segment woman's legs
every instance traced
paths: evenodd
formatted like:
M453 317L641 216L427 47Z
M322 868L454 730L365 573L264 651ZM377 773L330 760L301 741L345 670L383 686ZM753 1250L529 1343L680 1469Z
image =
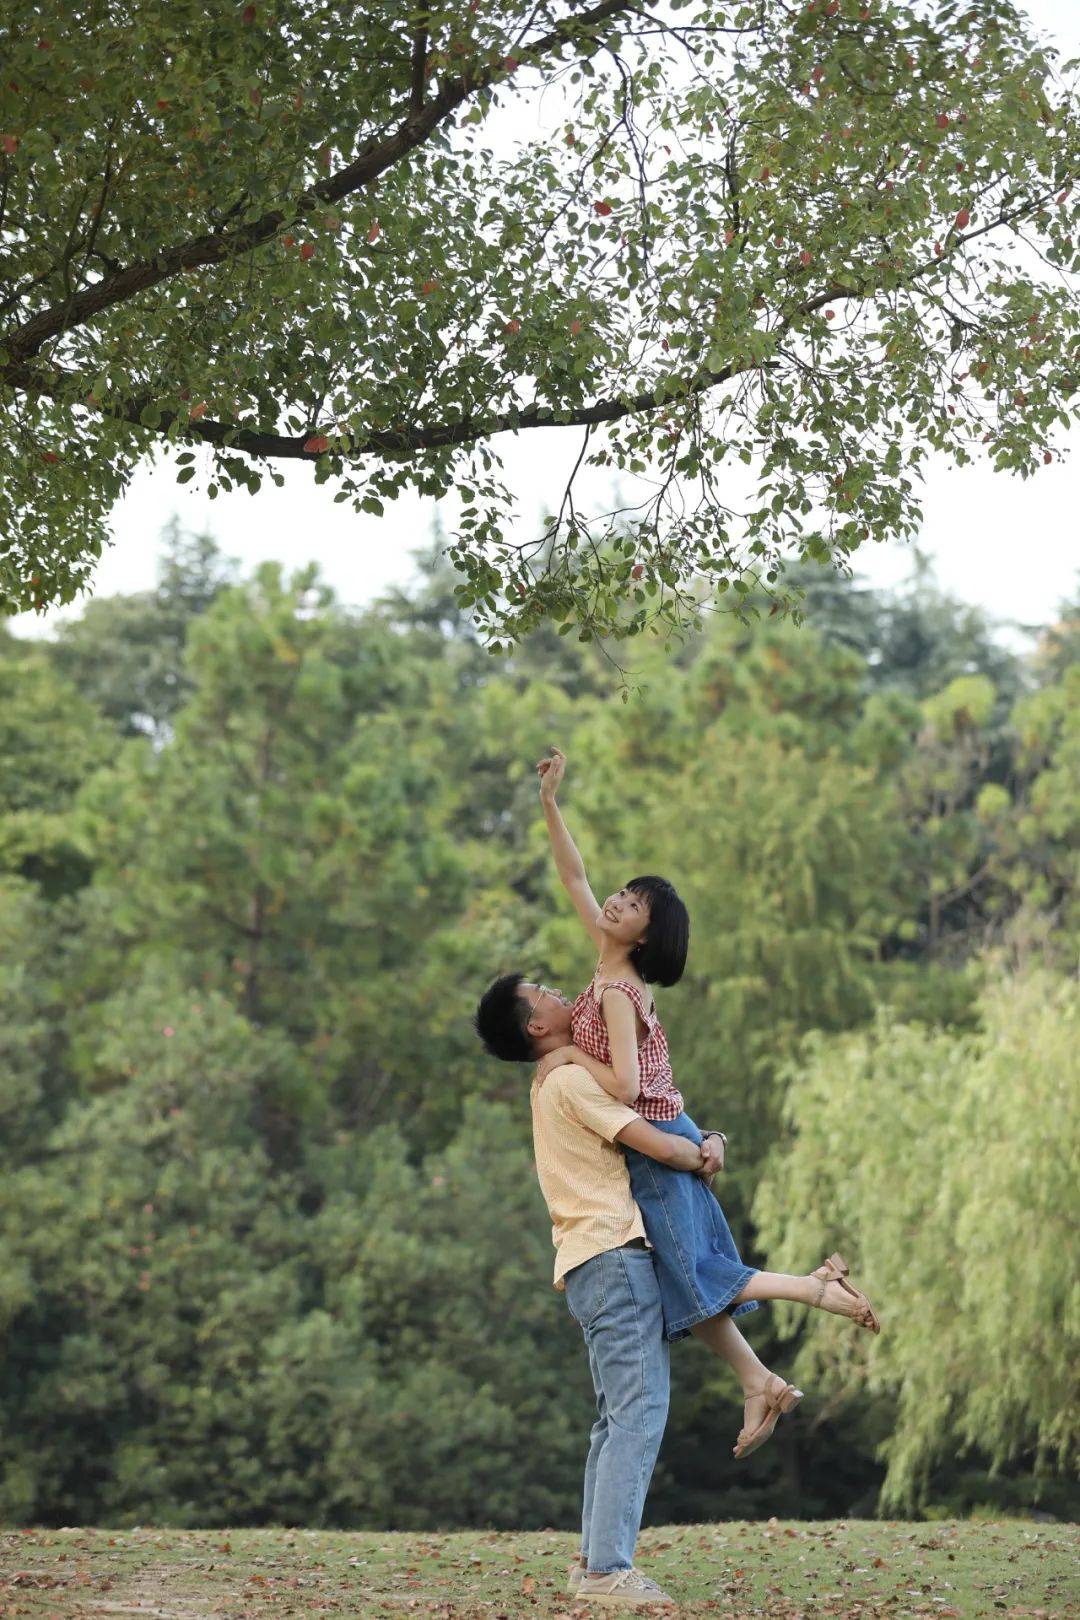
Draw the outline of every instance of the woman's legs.
M780 1299L820 1308L828 1312L851 1318L856 1317L858 1308L855 1297L835 1281L826 1281L822 1291L822 1279L813 1275L795 1276L764 1271L756 1271L736 1297L735 1304L750 1300Z
M691 1330L710 1350L728 1362L741 1384L744 1397L744 1412L743 1435L752 1434L765 1419L767 1411L765 1392L771 1379L778 1378L760 1360L734 1322L727 1311L697 1324Z
M758 1357L735 1324L730 1314L726 1311L694 1325L691 1332L713 1352L729 1363L746 1394L758 1391L764 1387L770 1375L769 1371Z

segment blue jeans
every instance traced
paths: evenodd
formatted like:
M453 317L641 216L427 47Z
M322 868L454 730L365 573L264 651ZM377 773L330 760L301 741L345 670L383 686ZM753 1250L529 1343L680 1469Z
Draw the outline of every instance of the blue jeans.
M669 1350L664 1334L660 1292L650 1250L625 1246L601 1253L565 1274L566 1303L585 1336L599 1417L592 1429L585 1473L582 1522L582 1555L592 1573L604 1573L631 1568L645 1500L667 1418L669 1394Z

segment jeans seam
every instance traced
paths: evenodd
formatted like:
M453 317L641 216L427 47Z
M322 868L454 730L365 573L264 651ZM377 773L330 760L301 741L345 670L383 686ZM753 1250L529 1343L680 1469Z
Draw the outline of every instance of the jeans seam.
M633 1305L637 1337L640 1374L640 1414L643 1448L637 1484L634 1497L627 1502L622 1529L622 1538L624 1542L629 1530L632 1503L640 1497L649 1449L649 1438L646 1417L646 1404L647 1396L644 1339L637 1298L631 1286L624 1259L620 1255L620 1263L623 1268L624 1283ZM630 1567L633 1567L634 1548L629 1550Z

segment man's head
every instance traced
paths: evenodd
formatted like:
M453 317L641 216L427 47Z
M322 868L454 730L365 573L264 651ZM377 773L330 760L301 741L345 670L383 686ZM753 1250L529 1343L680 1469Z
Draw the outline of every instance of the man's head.
M571 1004L561 992L524 979L520 973L510 973L496 979L479 1001L473 1024L486 1050L493 1056L507 1061L532 1062L571 1041L570 1024Z

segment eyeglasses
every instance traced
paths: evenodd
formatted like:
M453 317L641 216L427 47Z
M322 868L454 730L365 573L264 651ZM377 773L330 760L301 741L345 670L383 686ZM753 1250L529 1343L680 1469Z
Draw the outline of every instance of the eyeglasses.
M539 985L537 994L529 1008L526 1019L526 1025L532 1021L537 1006L544 995L550 995L557 996L558 993L543 985Z

